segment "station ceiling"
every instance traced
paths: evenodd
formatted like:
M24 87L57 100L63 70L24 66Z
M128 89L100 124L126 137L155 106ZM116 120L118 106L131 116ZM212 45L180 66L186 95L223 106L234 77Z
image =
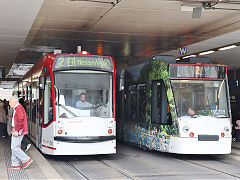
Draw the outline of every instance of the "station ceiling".
M77 46L81 46L82 50L86 50L93 54L111 55L115 58L117 66L119 65L145 57L170 51L215 37L240 30L240 4L238 1L224 0L150 0L10 0L1 0L0 5L0 11L1 15L0 20L0 66L4 66L7 75L13 63L35 63L43 53L52 53L54 49L60 49L64 52L69 53L76 53ZM202 7L203 4L214 5L214 8L202 9L200 18L192 18L192 11L184 11L188 8ZM219 47L219 42L215 42L212 46ZM200 48L205 47L204 43ZM239 37L231 37L236 39Z

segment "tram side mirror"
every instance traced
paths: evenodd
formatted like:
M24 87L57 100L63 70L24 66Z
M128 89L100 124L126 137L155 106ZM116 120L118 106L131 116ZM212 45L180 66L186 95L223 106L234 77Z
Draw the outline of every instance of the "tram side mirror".
M124 89L124 79L120 79L119 86L119 91L123 91Z
M39 88L40 90L44 90L45 88L45 77L44 76L40 76L39 81Z
M125 69L122 69L120 74L119 87L119 91L124 91L124 79Z

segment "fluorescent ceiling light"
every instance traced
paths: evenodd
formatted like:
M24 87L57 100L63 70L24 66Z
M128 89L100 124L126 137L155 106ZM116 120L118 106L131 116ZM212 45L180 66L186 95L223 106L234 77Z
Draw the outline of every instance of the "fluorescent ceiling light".
M35 64L21 64L13 63L13 64L7 76L7 78L20 78Z
M202 5L196 4L197 5L191 4L181 4L181 11L184 12L192 12L192 18L200 18L201 16L202 9Z
M228 46L221 48L217 49L220 50L218 51L231 49L239 46L234 45L230 45L232 46Z
M199 55L204 55L214 53L216 51L211 50L210 51L206 51L206 52L199 53Z
M182 4L181 7L181 11L186 12L192 12L193 10L193 5L187 4Z
M198 6L193 8L192 18L200 18L201 17L202 7L203 6Z
M12 89L17 81L2 81L0 85L1 88L6 89Z
M191 55L183 57L183 59L189 58L192 57L196 57L196 55Z

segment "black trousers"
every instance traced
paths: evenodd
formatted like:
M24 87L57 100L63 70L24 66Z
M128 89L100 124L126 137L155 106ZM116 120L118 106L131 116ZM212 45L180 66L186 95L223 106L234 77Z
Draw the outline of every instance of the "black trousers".
M7 124L0 122L0 137L4 136L8 136L7 129Z
M240 130L235 130L235 137L237 142L240 142Z

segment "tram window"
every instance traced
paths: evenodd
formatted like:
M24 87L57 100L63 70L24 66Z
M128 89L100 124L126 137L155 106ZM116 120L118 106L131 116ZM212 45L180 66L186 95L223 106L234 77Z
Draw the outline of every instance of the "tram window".
M33 112L31 114L32 118L32 122L36 123L37 113L37 98L36 100L37 96L37 88L38 90L37 86L37 82L32 82L32 87L30 93L30 98L31 96L30 100L32 101L31 111Z
M178 117L188 116L188 107L192 107L197 115L211 116L225 118L229 117L228 108L226 83L225 81L213 80L204 81L200 80L196 80L191 80L186 81L180 80L171 80L172 85L176 104L177 108Z
M56 95L55 93L57 107L56 108L56 112L57 118L67 118L87 116L92 116L106 118L113 118L113 100L112 93L113 95L112 84L112 73L107 73L91 71L80 71L77 70L75 71L66 72L68 71L56 72L54 78L55 76L55 85ZM85 94L85 99L87 103L85 105L81 103L81 94Z
M32 122L36 123L37 107L37 104L35 99L32 103Z
M52 122L53 117L52 106L52 96L51 85L50 76L48 76L46 80L44 95L44 123L45 125L49 123L51 120Z
M40 125L42 125L42 114L43 108L42 110L43 106L43 90L40 90L39 93L38 108L38 118L40 122Z
M133 86L129 86L128 104L128 114L129 120L134 121L137 119L137 93L136 85L131 85Z
M138 120L141 121L145 122L146 118L146 86L145 84L141 84L139 85L138 86L138 109L137 107L138 111Z
M168 104L166 91L165 86L163 81L162 80L160 81L153 81L152 84L152 123L159 124L171 125L172 124L171 115L169 110L169 106Z

